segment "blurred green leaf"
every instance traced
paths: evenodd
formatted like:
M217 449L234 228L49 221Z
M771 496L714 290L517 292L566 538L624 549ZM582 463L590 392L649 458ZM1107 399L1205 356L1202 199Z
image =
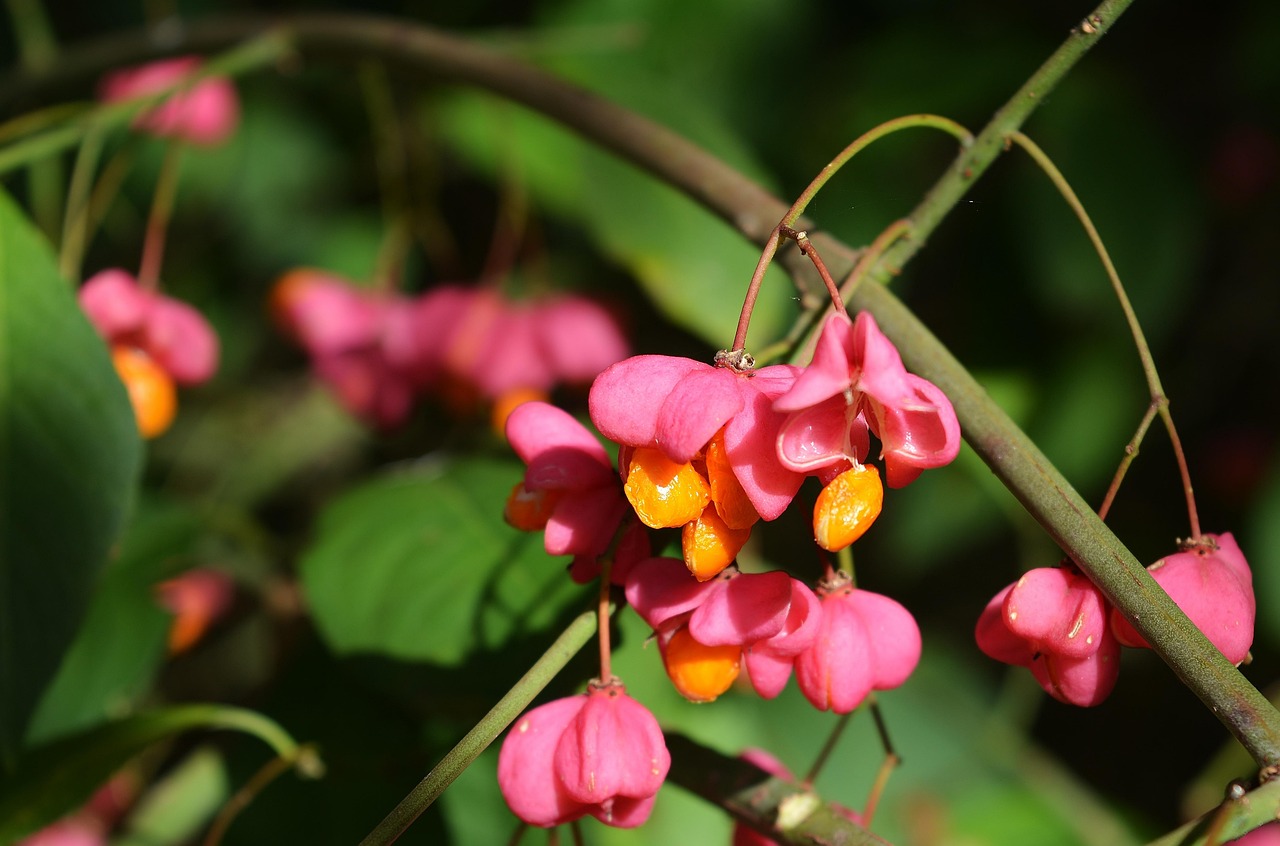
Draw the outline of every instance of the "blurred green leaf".
M140 445L131 407L103 344L83 316L67 283L60 278L48 247L6 195L0 192L0 622L0 771L12 766L20 740L42 690L52 677L87 608L93 584L127 510L140 460Z
M551 623L565 606L583 593L566 576L563 565L544 553L541 533L521 533L505 525L500 515L509 490L524 474L519 462L479 458L458 458L432 463L411 472L385 476L348 493L329 506L321 517L318 537L301 562L302 583L315 619L328 643L340 653L380 652L393 657L452 665L461 661L476 648L494 649L508 639L540 630Z
M112 840L112 846L170 846L190 842L226 801L230 790L226 769L219 754L213 748L201 747L185 757L178 765L148 791L129 814L126 833Z
M449 97L433 114L443 137L463 156L492 175L511 162L541 206L589 232L604 253L632 272L666 317L716 347L727 347L733 339L742 299L760 253L729 227L675 191L537 116L513 107L500 107L487 96L468 92ZM778 338L794 313L791 283L778 271L765 282L753 316L751 346L756 349Z
M165 637L172 617L156 603L154 585L175 571L174 559L186 553L198 537L200 526L194 514L174 504L142 500L122 543L120 555L106 570L84 622L52 683L46 690L33 717L27 736L28 744L39 744L73 731L81 730L132 710L149 688L156 670L164 658Z
M292 755L298 747L287 733L267 717L245 709L210 704L179 706L126 718L34 749L20 761L16 771L0 784L0 843L8 843L48 824L85 802L93 792L129 760L151 744L193 729L233 729L257 736L273 748L277 755Z

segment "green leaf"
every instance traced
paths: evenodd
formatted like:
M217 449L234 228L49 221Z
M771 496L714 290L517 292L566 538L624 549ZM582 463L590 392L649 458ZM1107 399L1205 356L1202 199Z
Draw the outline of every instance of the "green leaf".
M287 733L269 718L249 710L215 704L179 706L122 719L35 749L20 761L17 770L0 785L0 843L8 843L45 826L86 801L94 791L129 760L151 744L193 729L233 729L262 738L280 757L293 757L297 752L298 746Z
M194 513L174 504L143 501L123 540L119 557L107 568L83 624L51 684L47 688L32 719L26 739L29 744L39 744L131 711L147 690L165 655L165 640L172 616L155 601L155 584L174 572L175 561L189 550L198 536L199 524Z
M0 692L0 771L11 766L40 693L52 677L85 612L94 582L126 513L140 462L140 444L128 399L102 343L80 311L69 287L59 276L51 252L7 195L0 192Z
M341 653L381 653L393 657L454 666L476 649L495 649L512 638L545 628L583 591L566 576L563 564L544 553L541 533L521 533L505 525L500 515L509 489L523 477L523 466L516 462L472 457L448 461L379 479L349 493L327 508L321 519L318 538L301 561L302 583L318 626L331 647Z

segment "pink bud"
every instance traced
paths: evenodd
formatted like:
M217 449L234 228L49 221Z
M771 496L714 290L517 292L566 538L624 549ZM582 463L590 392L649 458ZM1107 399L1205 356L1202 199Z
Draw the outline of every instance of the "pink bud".
M195 144L210 146L223 142L234 132L239 120L239 102L234 88L227 78L210 77L177 90L163 102L135 119L133 126L161 137L178 137ZM155 93L177 84L197 71L200 61L197 57L179 57L114 72L103 80L100 89L101 98L108 103Z
M550 827L581 818L587 813L586 803L574 800L554 771L555 750L566 728L587 702L586 696L574 696L552 701L531 710L517 720L506 737L500 750L497 777L503 797L514 814L529 825Z
M1238 664L1246 658L1253 641L1256 605L1250 568L1231 533L1220 535L1205 535L1205 543L1165 557L1148 568L1153 578L1229 661ZM1112 630L1123 645L1148 648L1147 642L1114 608L1111 617Z
M216 372L219 359L219 341L203 314L187 304L164 296L157 296L146 324L144 348L180 385L195 385L208 380Z
M797 682L803 694L817 709L848 713L856 709L871 691L892 689L904 683L917 664L921 653L920 633L912 615L896 601L878 594L851 588L845 583L818 590L822 601L821 625L813 644L796 658L795 667Z
M101 336L109 340L140 331L145 323L154 295L141 289L132 275L121 269L114 268L101 271L86 280L78 292L79 304Z

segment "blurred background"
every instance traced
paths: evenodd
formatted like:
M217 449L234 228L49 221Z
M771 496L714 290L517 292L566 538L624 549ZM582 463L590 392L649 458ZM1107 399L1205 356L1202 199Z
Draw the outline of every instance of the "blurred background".
M508 297L563 289L602 298L620 318L635 351L709 357L728 344L758 251L671 190L537 117L477 91L383 69L374 55L363 63L296 58L237 77L242 125L225 146L186 152L162 276L167 292L196 304L214 323L225 349L218 377L184 397L174 430L151 444L134 517L77 642L38 711L30 737L44 740L149 703L213 699L258 708L322 751L326 778L277 780L235 821L224 842L354 842L370 830L518 677L592 593L569 583L538 541L501 523L501 502L522 471L476 397L427 396L394 432L364 426L341 408L267 316L267 295L284 271L306 265L372 284L395 226L413 233L393 282L409 293L476 280L497 266ZM1277 451L1280 188L1280 5L1247 0L1216 6L1137 2L1024 126L1071 182L1107 243L1151 344L1186 449L1204 530L1234 533L1254 568L1260 614L1249 678L1266 692L1280 674L1280 455ZM986 600L1028 567L1053 566L1062 556L967 448L957 463L889 494L881 521L855 548L860 585L899 598L920 620L926 649L916 676L880 701L903 765L893 776L873 829L896 844L1141 843L1210 808L1250 763L1213 717L1152 653L1127 650L1117 690L1103 706L1083 711L1049 700L1025 672L994 664L973 646L972 627ZM682 132L789 200L844 144L879 122L907 113L938 112L977 131L1090 9L1070 2L600 2L172 3L45 3L59 51L146 24L173 26L217 15L338 12L389 15L449 30L532 62ZM892 285L1092 503L1100 500L1149 401L1134 348L1098 259L1066 205L1024 154L1003 156ZM666 726L729 754L762 745L803 773L834 723L791 688L773 703L736 690L711 705L689 705L670 689L642 623L623 612L615 671ZM915 131L892 136L856 158L810 207L819 226L858 246L910 211L955 153L943 134ZM263 763L262 748L244 738L199 739L153 754L146 771L188 800L158 842L187 843L226 797ZM1155 562L1190 531L1168 438L1153 426L1107 521L1142 561ZM482 757L400 842L478 844L505 842L516 826L495 788L496 748ZM132 165L89 247L83 270L135 266L164 147L117 134L107 151L129 147ZM167 614L150 597L151 584L191 568L214 568L235 582L235 602L192 649L166 655ZM586 825L590 844L728 842L729 821L717 811L668 784L647 827L631 832ZM826 797L859 809L883 756L867 715L859 713L817 785ZM743 565L783 567L810 581L821 572L803 523L789 515L757 532ZM785 276L773 273L750 337L754 349L782 336L797 310ZM31 180L19 170L3 181L49 232ZM545 695L575 692L594 670L589 656L570 665ZM0 65L18 65L17 27L4 26ZM585 417L585 391L562 387L554 399ZM92 98L91 83L57 97Z

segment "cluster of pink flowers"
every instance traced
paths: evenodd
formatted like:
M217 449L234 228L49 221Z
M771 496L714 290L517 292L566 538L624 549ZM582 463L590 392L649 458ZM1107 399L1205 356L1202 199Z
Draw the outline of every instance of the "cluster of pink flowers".
M433 391L464 405L474 396L500 405L506 396L545 397L558 384L583 384L628 353L627 343L615 319L602 305L577 295L560 295L524 302L512 302L493 289L444 284L415 297L388 294L357 286L333 273L303 268L284 274L272 293L272 310L281 327L309 353L318 376L332 388L344 407L372 425L390 429L406 420L418 395Z
M692 701L711 701L730 688L744 666L752 686L763 698L777 697L794 671L800 690L816 708L848 714L872 692L900 686L921 657L920 631L909 612L889 597L854 588L846 574L830 572L815 590L784 572L743 573L734 562L756 521L777 519L788 508L807 475L825 483L814 512L815 541L829 550L842 549L862 534L879 513L883 492L871 457L871 436L879 440L889 486L907 485L924 469L948 464L959 452L959 428L952 405L934 385L906 371L896 350L866 312L853 321L842 313L828 318L809 367L777 366L754 370L658 355L628 357L598 375L588 396L592 423L619 446L619 472L596 437L569 414L540 401L520 405L507 420L506 436L528 468L507 501L507 520L525 531L543 530L548 553L574 556L574 578L592 578L608 560L612 582L623 586L629 605L652 627L665 668L677 690ZM535 765L535 777L520 779L516 765L500 768L499 781L508 803L523 820L547 826L590 812L597 799L572 786L561 762L559 710L577 711L562 701L531 711L503 743L503 761L555 760ZM683 558L650 557L645 528L681 528ZM530 740L534 714L547 721L556 739ZM611 753L626 761L634 739L610 737Z
M1097 587L1070 564L1057 567L1032 569L996 595L981 614L976 627L976 640L982 652L999 661L1029 668L1040 685L1057 700L1080 706L1094 706L1105 700L1117 682L1121 646L1148 648L1146 641L1105 599ZM1155 580L1225 657L1237 665L1246 659L1253 639L1256 608L1250 569L1232 534L1208 535L1147 568Z
M178 89L157 106L140 114L133 122L134 128L160 137L180 139L197 145L208 146L220 144L233 134L239 122L239 99L233 86L227 78L213 76L200 79ZM102 80L99 91L101 99L106 102L117 102L153 94L178 86L198 73L201 62L198 57L184 56L150 63L142 66L115 71Z
M91 323L112 349L115 365L129 391L141 432L146 438L158 435L169 426L176 406L173 384L192 386L206 382L216 372L219 356L219 343L216 335L204 317L190 305L142 287L132 275L121 269L108 269L98 273L86 281L79 291L79 303Z

